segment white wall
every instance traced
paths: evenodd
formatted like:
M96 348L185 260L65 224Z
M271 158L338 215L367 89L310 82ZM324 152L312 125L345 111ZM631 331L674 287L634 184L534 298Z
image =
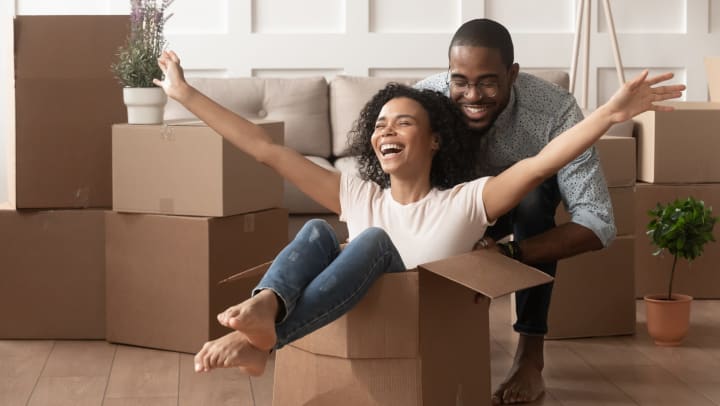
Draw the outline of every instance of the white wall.
M14 163L10 160L11 151L15 149L10 143L14 143L14 94L12 45L13 37L12 20L15 5L13 1L0 2L0 204L9 200L8 188L9 166Z
M569 69L576 12L576 0L290 0L176 0L170 9L177 14L169 21L166 32L171 48L179 52L190 75L223 77L242 76L297 76L320 75L330 77L340 74L381 76L423 76L447 67L447 46L453 32L463 21L478 17L494 18L504 23L513 35L518 63L527 68ZM705 101L708 97L703 57L707 55L720 55L720 0L611 0L621 53L628 78L645 66L657 71L671 70L687 85L686 100ZM617 86L613 59L600 0L592 1L590 73L588 97L590 108L605 101ZM129 0L16 0L17 14L123 14L129 11ZM7 122L9 107L0 103L0 122ZM10 51L2 43L0 50L3 62ZM5 86L9 75L3 69L0 86ZM4 32L8 18L0 13ZM2 187L0 182L0 201L4 200Z

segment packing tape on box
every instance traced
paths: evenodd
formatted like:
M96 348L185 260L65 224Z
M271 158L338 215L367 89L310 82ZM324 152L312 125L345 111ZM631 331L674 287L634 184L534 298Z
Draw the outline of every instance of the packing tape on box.
M160 136L162 140L167 141L174 141L175 138L172 127L166 124L164 124L160 132Z
M78 207L82 207L85 208L89 207L90 195L90 187L81 187L76 190L75 194L75 198Z

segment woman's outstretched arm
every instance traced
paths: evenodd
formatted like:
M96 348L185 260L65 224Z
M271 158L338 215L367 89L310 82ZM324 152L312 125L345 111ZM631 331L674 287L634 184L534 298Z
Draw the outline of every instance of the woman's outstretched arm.
M670 79L674 76L670 73L648 78L647 70L634 79L626 83L615 93L611 99L578 124L555 138L542 149L536 156L521 160L495 177L488 180L483 190L483 201L488 219L493 220L506 213L518 204L526 194L585 151L615 123L625 121L647 110L664 111L671 111L672 107L657 105L653 103L680 97L686 86L680 85L652 86Z
M165 76L163 81L155 79L155 84L163 88L167 95L177 101L238 148L260 162L269 166L284 178L296 185L299 189L321 205L336 213L340 212L339 190L340 186L340 174L321 167L308 160L297 152L285 146L274 144L262 128L221 106L188 84L185 80L178 56L173 51L164 51L158 62Z

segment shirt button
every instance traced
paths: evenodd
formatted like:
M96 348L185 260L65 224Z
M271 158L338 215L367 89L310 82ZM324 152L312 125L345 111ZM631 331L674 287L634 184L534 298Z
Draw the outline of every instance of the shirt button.
M260 110L257 112L258 117L263 118L267 117L268 112L262 109Z

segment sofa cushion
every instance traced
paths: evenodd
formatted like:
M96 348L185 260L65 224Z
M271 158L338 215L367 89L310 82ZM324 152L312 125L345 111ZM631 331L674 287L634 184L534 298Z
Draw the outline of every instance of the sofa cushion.
M328 86L324 77L314 78L267 78L188 78L188 82L211 98L227 108L248 118L259 118L283 121L285 126L285 144L303 154L329 158L331 153L331 141L328 114ZM195 117L174 100L169 100L165 112L165 120Z
M561 87L566 90L570 89L569 88L569 76L567 72L556 70L527 69L522 69L522 71L531 74L540 78L544 80L555 84Z
M291 214L301 213L306 214L311 214L315 213L320 214L333 212L317 203L298 189L295 185L286 180L285 179L284 189L283 207L287 208ZM307 159L327 169L336 170L327 159L321 157L311 156L306 156Z
M372 97L389 82L396 82L408 85L412 85L419 80L414 78L358 77L341 75L335 77L330 83L330 118L332 133L332 153L338 158L346 155L348 135L361 110Z

